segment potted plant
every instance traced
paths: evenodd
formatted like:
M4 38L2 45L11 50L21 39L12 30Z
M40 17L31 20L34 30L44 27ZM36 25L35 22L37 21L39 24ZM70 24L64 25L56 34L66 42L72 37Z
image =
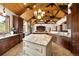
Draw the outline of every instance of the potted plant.
M15 28L11 27L10 32L12 35L14 33L14 29Z

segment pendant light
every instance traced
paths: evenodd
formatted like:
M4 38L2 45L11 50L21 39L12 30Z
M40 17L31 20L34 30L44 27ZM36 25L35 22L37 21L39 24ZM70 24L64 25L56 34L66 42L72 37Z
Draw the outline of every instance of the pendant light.
M36 10L38 11L34 11L34 16L38 19L42 19L45 14L45 11L43 11L40 9Z

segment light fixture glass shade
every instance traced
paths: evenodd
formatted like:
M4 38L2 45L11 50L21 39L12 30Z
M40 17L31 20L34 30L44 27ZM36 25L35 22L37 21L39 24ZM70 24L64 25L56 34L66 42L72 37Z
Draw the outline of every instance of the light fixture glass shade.
M44 15L42 12L41 16L43 17Z
M45 14L45 11L43 11L42 14Z
M37 15L37 19L41 19L41 18L40 14L38 17Z
M37 11L34 11L34 15L36 16L37 15Z
M45 12L44 10L41 15L42 16L44 16Z
M40 8L38 11L38 13L41 13L42 12Z
M42 22L44 20L41 19L40 21Z

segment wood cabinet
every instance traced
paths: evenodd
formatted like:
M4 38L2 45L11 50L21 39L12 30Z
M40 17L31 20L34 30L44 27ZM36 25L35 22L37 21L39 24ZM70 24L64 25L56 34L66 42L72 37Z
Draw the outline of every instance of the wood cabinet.
M71 38L63 36L57 36L57 40L56 43L60 45L69 50L71 50L72 49Z
M71 30L71 39L72 49L72 53L76 54L74 55L79 55L79 3L73 3L71 7L71 13L72 14L68 15L68 25Z
M0 55L2 55L4 53L17 44L22 41L22 36L21 38L19 34L16 35L12 36L1 39L0 40Z
M63 36L52 34L48 34L54 37L53 38L52 41L57 44L71 51L72 48L71 39L72 38Z
M15 33L23 33L23 19L18 16L13 15L13 26L15 30L14 34Z
M71 14L70 14L68 15L67 16L67 28L70 29L71 29L71 23L72 19L71 18Z

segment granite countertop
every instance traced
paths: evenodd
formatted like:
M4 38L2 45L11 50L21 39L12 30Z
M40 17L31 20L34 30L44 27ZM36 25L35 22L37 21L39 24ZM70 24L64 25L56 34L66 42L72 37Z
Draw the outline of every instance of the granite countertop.
M23 40L30 42L42 45L47 46L48 43L52 40L52 36L45 34L30 34L29 36L25 37L25 39Z
M38 33L42 34L40 33L44 33L47 34L45 33L52 34L59 35L60 36L71 37L71 33L67 32L61 32L55 31L52 31L48 32L32 32L35 33L40 34Z
M6 34L4 35L0 35L0 39L6 38L12 36L19 35L17 34Z
M61 36L70 37L71 37L71 33L67 32L62 32L53 31L49 32L49 34L53 34Z

